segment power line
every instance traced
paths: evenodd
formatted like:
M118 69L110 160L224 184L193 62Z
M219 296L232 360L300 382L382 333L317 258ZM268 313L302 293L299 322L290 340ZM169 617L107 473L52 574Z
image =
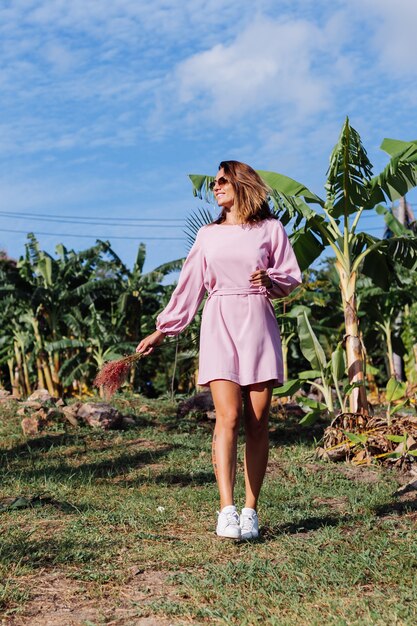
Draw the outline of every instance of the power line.
M112 239L128 240L143 241L147 240L164 241L186 241L186 237L149 237L135 236L137 237L110 235L103 236L79 234L61 233L56 233L37 231L33 234L38 235L61 237L86 238L105 240ZM0 234L3 232L25 234L27 235L32 230L17 230L0 228Z
M9 216L28 217L39 217L53 219L74 219L83 221L86 220L95 220L96 216L59 215L41 213L23 212L16 211L18 212L0 210L0 214ZM159 218L125 218L99 217L97 218L111 222L120 222L124 221L135 222L157 222ZM160 218L161 221L168 222L173 222L184 223L185 220L180 218Z
M95 221L90 218L84 218L84 220L75 219L69 219L58 216L43 216L31 214L22 214L0 212L0 218L9 219L27 219L39 221L70 224L91 225L95 226L97 225L125 227L164 228L180 228L185 225L185 220L179 221L181 222L177 224L167 223L164 219L156 223L155 220L142 222L132 220L132 221L125 220L125 223L121 223L116 221Z
M164 222L162 223L115 223L117 222L110 223L99 221L82 221L66 219L63 219L58 216L56 217L42 217L35 215L27 214L25 217L22 213L19 217L26 219L41 221L52 222L60 224L66 224L100 226L122 227L151 228L176 229L181 228L185 226L185 221L181 221L181 224L168 224ZM12 213L8 214L0 211L0 218L9 219L15 219L17 214ZM361 218L372 218L377 216L365 216Z
M12 214L14 213L8 214L0 212L0 218L9 219L16 219L16 217L22 219L27 219L39 221L60 223L64 224L72 224L100 226L102 225L116 227L127 227L156 228L180 228L184 226L185 222L177 225L175 224L166 224L165 222L155 223L121 223L97 221L84 221L65 219L58 217L40 217L33 215L27 216Z

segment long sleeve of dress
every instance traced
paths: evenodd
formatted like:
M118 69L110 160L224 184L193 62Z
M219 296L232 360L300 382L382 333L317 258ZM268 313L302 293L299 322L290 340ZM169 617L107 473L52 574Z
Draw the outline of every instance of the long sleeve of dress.
M197 235L195 242L188 255L181 270L177 285L168 304L162 312L158 315L156 326L158 330L170 336L175 336L185 329L192 321L203 299L205 293L204 278L206 264L201 243L201 234L202 228Z
M273 284L271 288L267 289L267 294L269 298L273 299L285 297L295 289L302 282L301 273L294 253L282 223L276 220L271 235L271 248L269 262L269 266L267 272Z

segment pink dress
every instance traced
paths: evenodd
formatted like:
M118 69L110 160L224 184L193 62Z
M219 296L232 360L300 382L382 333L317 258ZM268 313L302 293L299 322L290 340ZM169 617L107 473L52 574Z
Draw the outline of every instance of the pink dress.
M208 295L203 312L201 327L198 385L208 386L209 382L216 379L230 380L242 386L273 379L277 385L282 379L282 356L280 334L271 299L284 297L301 283L301 274L293 251L281 222L276 219L268 219L255 224L233 225L211 224L201 228L183 266L177 285L167 306L157 317L157 329L171 336L180 333L193 319L207 290ZM266 269L273 283L272 288L250 286L249 276L257 269Z

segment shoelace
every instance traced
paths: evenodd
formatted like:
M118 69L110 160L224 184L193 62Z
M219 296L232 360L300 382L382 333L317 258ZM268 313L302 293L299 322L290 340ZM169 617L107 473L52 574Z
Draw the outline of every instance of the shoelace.
M241 518L241 529L245 531L249 532L253 530L254 522L254 517L251 515L242 515Z
M227 524L228 525L239 525L239 517L237 513L233 511L226 514Z

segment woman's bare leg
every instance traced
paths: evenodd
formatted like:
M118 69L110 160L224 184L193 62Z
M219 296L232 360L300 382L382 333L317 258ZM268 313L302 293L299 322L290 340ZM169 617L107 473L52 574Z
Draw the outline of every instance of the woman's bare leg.
M269 449L269 440L268 423L273 385L272 381L265 382L247 386L245 389L244 400L244 414L246 438L245 457L245 476L246 498L245 507L251 508L256 510L258 498L261 489L267 466Z
M210 383L210 387L216 412L216 423L213 437L212 450L213 465L220 496L220 508L234 504L234 488L236 472L237 440L240 420L242 413L242 398L240 386L232 381L222 380L215 380Z

